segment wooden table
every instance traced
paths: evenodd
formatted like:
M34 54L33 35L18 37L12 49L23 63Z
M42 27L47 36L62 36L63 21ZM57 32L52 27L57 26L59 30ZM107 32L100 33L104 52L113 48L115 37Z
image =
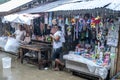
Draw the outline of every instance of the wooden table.
M38 55L37 57L38 59L38 68L41 69L42 63L43 61L41 57L41 52L43 51L47 51L48 53L47 52L49 62L51 59L51 53L52 47L49 46L43 43L42 43L38 45L34 44L28 45L22 45L20 46L19 51L18 57L20 58L21 63L23 63L24 55L26 53L23 53L23 50L27 49L25 50L37 51Z

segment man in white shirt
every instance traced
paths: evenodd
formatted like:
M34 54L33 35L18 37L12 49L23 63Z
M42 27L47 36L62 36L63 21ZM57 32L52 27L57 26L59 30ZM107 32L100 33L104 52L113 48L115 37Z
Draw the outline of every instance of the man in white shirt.
M55 26L52 28L52 34L50 36L52 37L53 40L53 55L52 55L52 58L55 62L56 66L55 66L55 70L59 70L59 65L61 65L62 67L64 67L64 63L61 62L59 58L60 58L60 55L62 53L62 44L63 44L63 41L62 41L62 34L61 34L61 31L60 32L58 26ZM52 34L53 34L53 35Z
M14 34L16 39L19 41L23 41L25 37L26 33L22 28L22 25L20 25L18 30L16 30Z

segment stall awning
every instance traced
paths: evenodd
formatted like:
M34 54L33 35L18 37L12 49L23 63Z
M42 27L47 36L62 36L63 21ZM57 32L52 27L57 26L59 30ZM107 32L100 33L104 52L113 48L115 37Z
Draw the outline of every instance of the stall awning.
M9 1L5 3L0 5L0 12L7 12L17 8L23 5L32 1L33 0L13 0Z
M34 8L22 11L18 12L19 14L24 13L34 13L45 12L50 9L57 7L64 4L76 2L82 1L80 0L60 0L58 1L57 1L49 3L42 5L39 6Z
M94 0L92 1L83 2L71 3L62 5L52 9L48 10L48 12L53 11L61 11L72 10L76 10L87 9L91 9L100 8L105 6L111 3L111 0Z
M4 16L2 19L2 21L3 23L8 22L18 23L23 24L31 25L31 20L34 20L32 19L42 16L38 14L9 14L11 15Z
M110 5L105 8L107 8L113 10L120 11L120 0L114 0Z

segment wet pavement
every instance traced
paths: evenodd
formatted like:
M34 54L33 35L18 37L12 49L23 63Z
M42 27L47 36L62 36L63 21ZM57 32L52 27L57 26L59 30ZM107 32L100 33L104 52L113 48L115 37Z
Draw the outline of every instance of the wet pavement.
M83 79L77 76L75 76L68 72L62 71L54 71L50 69L46 70L39 70L37 66L25 63L23 64L20 63L20 61L16 60L16 56L3 52L0 52L0 80L85 80L87 79ZM5 69L3 68L2 63L2 59L3 57L7 57L8 56L12 58L12 63L10 64L12 64L11 68Z

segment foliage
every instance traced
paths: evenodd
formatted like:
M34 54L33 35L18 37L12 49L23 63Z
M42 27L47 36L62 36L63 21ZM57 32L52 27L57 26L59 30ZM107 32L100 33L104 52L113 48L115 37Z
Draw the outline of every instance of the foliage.
M5 3L6 2L10 0L0 0L0 4Z

